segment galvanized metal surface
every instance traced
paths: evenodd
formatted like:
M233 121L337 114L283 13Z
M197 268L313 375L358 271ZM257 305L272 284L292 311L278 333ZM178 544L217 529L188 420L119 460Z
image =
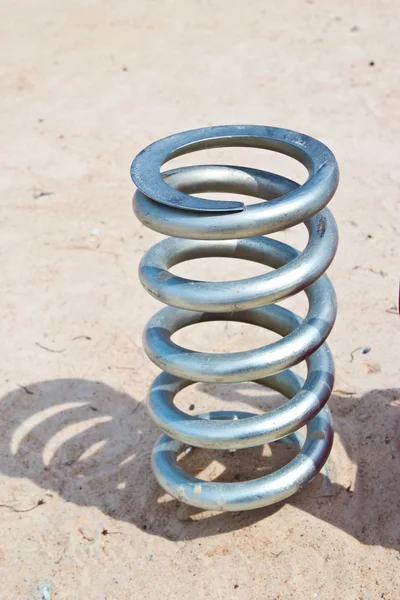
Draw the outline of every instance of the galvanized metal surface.
M325 341L331 330L336 316L336 299L333 287L324 273L334 257L338 239L335 221L326 206L338 186L338 169L334 156L326 146L310 137L283 129L259 126L225 126L200 129L177 134L154 143L139 154L132 163L131 176L138 187L133 202L135 214L143 224L170 237L150 249L141 261L138 277L151 295L168 305L150 320L144 333L144 348L151 360L163 370L150 389L148 403L149 414L164 432L154 448L152 464L157 481L173 496L189 504L202 508L237 511L256 508L277 502L293 494L317 474L329 455L333 438L329 409L325 405L333 388L334 364ZM284 439L298 439L295 432L307 423L307 439L296 458L275 473L248 482L232 483L205 482L190 476L181 469L176 458L185 446L234 449L251 447ZM199 381L220 383L254 381L280 392L289 399L284 405L263 415L234 412L215 412L205 415L188 415L174 406L174 396L185 387ZM272 149L297 159L309 169L309 179L301 186L286 178L252 168L218 165L185 167L160 174L160 166L171 158L200 149L227 146L247 146ZM267 346L245 352L220 354L191 351L172 342L171 337L176 331L191 324L215 320L230 320L251 323L278 333L282 339ZM187 260L212 256L236 257L260 263L276 269L263 275L242 280L216 283L184 279L169 272L170 267ZM304 222L310 235L308 243L302 254L285 244L263 236L268 233L279 231ZM247 207L237 202L213 201L188 195L212 191L245 194L259 198L263 201ZM309 312L304 319L273 303L304 290L309 300ZM308 374L305 382L289 369L303 360L307 362Z

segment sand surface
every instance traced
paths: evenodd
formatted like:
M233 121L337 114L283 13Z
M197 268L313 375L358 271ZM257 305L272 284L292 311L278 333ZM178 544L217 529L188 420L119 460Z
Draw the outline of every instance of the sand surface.
M323 600L399 600L399 523L400 426L398 282L400 210L399 0L372 1L170 0L94 1L16 0L0 3L1 123L1 221L0 582L0 600L204 599ZM129 169L132 158L147 144L168 134L196 127L233 123L267 124L298 130L323 140L336 154L341 170L341 185L330 206L337 220L342 242L329 273L338 291L339 315L330 342L338 372L331 403L337 437L327 467L307 488L281 506L239 514L206 513L185 506L165 495L155 482L150 469L151 448L159 433L148 417L143 400L156 371L140 347L143 326L159 306L138 284L137 269L141 256L160 236L142 227L132 214ZM199 451L185 461L188 471L226 480L270 472L289 458L290 449L276 446L234 453ZM178 405L195 413L217 408L263 411L278 401L276 396L247 383L231 386L199 385L180 394ZM193 348L229 352L268 343L274 336L250 326L222 323L187 329L178 339ZM255 150L199 153L199 162L222 161L261 167L304 181L305 171L291 160ZM261 270L242 261L211 259L181 266L175 271L209 279L239 278ZM303 248L306 239L304 227L300 226L277 237ZM285 303L304 314L305 302L301 295Z

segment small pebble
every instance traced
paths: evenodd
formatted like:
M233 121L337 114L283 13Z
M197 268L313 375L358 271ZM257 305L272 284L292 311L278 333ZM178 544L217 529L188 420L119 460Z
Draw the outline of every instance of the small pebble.
M49 582L46 582L39 584L37 589L41 594L41 600L51 600L51 586Z

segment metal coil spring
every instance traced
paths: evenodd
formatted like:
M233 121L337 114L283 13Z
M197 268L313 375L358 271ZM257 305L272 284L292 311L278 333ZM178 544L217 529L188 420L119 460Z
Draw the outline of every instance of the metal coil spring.
M148 397L148 409L152 418L164 432L154 447L152 463L154 473L161 486L175 498L199 508L235 511L258 508L287 498L313 479L327 459L334 439L329 409L325 406L333 388L334 364L325 341L332 328L336 315L336 299L334 289L324 273L334 257L338 239L335 221L326 206L338 186L338 167L332 152L319 141L302 134L283 129L260 126L219 126L180 133L158 141L141 152L132 163L131 176L138 189L134 196L133 205L136 216L146 226L169 237L152 247L142 259L139 271L140 281L150 294L167 305L150 320L144 332L144 349L151 360L163 371L152 384ZM242 449L282 440L300 439L295 432L307 424L307 436L299 452L292 461L275 472L254 480L232 483L207 482L189 475L178 464L177 457L187 446L214 449ZM174 397L184 388L196 382L227 383L253 381L278 391L289 400L283 405L262 415L233 411L189 415L174 406ZM291 156L305 165L310 175L303 185L269 172L246 167L214 165L184 167L160 173L161 166L170 159L196 150L231 146L246 146L273 150ZM216 320L235 321L257 325L277 333L283 338L264 347L242 352L220 354L191 351L174 343L170 338L178 329L197 323ZM275 269L260 276L230 282L210 282L185 279L168 271L177 263L201 257L233 257L261 263ZM310 238L302 253L287 245L265 236L304 222ZM304 320L275 303L304 290L309 302L309 310ZM191 196L205 192L229 192L261 198L261 203L245 206L241 202L212 200ZM288 368L306 360L307 376L305 382Z

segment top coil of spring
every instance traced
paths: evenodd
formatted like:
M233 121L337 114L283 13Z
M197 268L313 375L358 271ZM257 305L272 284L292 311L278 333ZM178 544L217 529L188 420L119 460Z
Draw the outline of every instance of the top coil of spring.
M306 135L284 129L264 126L236 125L202 128L176 134L158 141L145 148L134 160L131 167L131 177L138 189L134 198L134 210L140 221L148 227L161 233L178 237L194 239L234 239L267 234L289 228L310 218L324 208L332 197L338 185L339 173L334 155L324 144ZM239 166L209 165L184 167L160 173L160 168L165 162L179 156L199 150L234 146L267 149L288 155L302 163L310 173L307 181L301 186L290 180L266 171ZM241 202L209 200L188 195L202 192L221 192L243 194L260 198L262 202L246 207Z

